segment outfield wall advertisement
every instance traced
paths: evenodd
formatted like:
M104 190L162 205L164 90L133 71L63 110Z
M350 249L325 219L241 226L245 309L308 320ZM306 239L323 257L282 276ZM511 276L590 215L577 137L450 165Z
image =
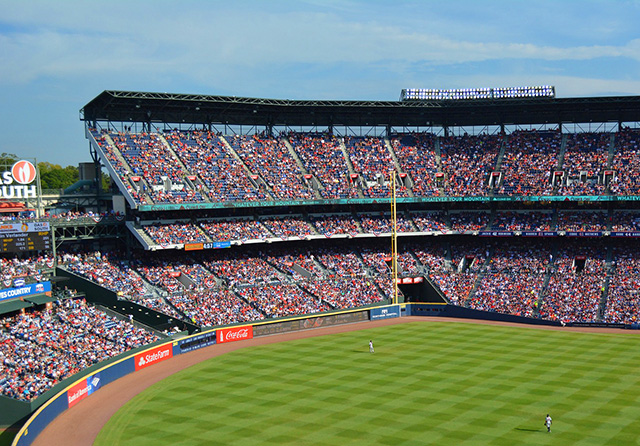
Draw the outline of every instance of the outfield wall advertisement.
M234 327L219 329L216 332L217 343L223 343L232 342L249 339L252 339L254 335L253 332L253 326L249 325L250 326Z
M90 376L71 387L67 392L68 407L70 408L82 400L90 395L95 391L100 388L101 384L101 380L100 373L95 374Z
M137 371L162 361L169 359L173 356L173 351L172 344L165 344L139 354L135 355L134 359L135 363L135 370Z
M370 320L376 320L400 317L400 305L393 305L388 307L376 308L372 308L370 311Z
M183 339L178 341L179 353L184 353L212 345L216 344L216 331L209 332L200 334Z
M258 325L254 325L253 332L255 337L274 334L322 327L325 326L337 325L368 320L369 316L366 310L352 312L335 314L326 316L310 317Z

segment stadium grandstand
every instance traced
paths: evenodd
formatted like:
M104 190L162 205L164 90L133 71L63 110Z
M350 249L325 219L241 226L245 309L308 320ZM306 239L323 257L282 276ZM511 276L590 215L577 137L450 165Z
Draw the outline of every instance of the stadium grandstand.
M640 97L557 98L553 96L425 97L404 97L399 101L300 101L158 93L103 91L80 110L96 179L105 170L112 179L112 190L85 194L72 211L55 211L73 196L44 199L41 209L29 215L11 205L2 213L0 387L1 399L21 416L34 410L69 376L152 343L221 326L395 303L430 302L496 315L509 315L561 324L593 324L640 328L640 301L637 296L640 235ZM396 282L420 277L421 292L396 292ZM397 252L391 252L393 238L397 237Z

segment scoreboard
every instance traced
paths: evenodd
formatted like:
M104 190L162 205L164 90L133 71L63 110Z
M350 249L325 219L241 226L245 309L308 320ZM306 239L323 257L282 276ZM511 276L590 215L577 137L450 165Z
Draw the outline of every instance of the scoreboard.
M30 251L51 250L51 236L50 231L35 231L29 232L8 233L0 234L0 252L19 252Z

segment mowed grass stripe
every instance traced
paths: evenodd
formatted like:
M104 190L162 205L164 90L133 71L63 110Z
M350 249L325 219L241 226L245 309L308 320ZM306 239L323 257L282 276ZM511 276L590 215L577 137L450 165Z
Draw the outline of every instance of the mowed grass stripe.
M269 444L324 445L509 444L627 444L640 442L640 380L635 363L640 339L632 334L591 334L457 323L416 322L239 350L207 361L160 382L131 401L110 420L97 439L96 445L127 444L150 445L211 444L242 445ZM549 435L542 424L547 411L554 417L553 433ZM373 338L376 354L368 354L368 340Z

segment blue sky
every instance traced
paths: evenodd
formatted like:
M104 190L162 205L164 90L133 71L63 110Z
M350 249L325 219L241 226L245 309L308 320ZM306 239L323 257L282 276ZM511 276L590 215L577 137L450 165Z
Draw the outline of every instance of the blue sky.
M125 90L298 99L360 99L397 100L402 88L462 88L554 84L557 97L640 95L640 1L481 1L477 0L419 1L275 1L162 1L0 0L0 151L67 166L91 160L78 110L103 90Z

